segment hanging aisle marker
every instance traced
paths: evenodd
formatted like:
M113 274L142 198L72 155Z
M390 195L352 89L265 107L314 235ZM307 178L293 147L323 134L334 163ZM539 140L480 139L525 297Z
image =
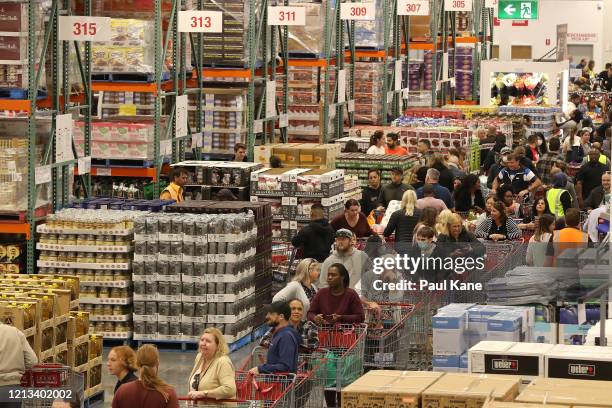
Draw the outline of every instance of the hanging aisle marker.
M375 20L375 3L342 3L341 5L340 16L342 20Z
M268 6L268 25L274 26L278 25L285 26L305 26L305 7L287 6Z
M192 145L191 143L192 148L201 148L203 145L203 136L201 132L200 133L196 133L192 134Z
M342 103L346 101L346 69L342 69L338 71L338 95L337 99L338 103Z
M64 41L85 41L108 42L111 40L111 17L105 17L71 16L59 16L59 40Z
M88 157L84 157L78 158L78 164L77 171L78 175L82 175L87 174L91 172L91 156L86 156Z
M498 0L485 0L485 7L488 8L497 8L498 4Z
M72 114L64 114L62 115L57 115L56 118L55 141L56 152L55 153L55 163L61 163L74 159L72 152L73 128Z
M397 13L398 15L417 16L428 16L430 13L430 4L428 0L398 0Z
M394 72L394 90L399 92L402 88L402 60L397 60L395 61Z
M446 11L472 11L472 0L445 0L444 4L445 10Z
M271 118L276 116L276 81L266 81L266 118Z
M179 11L178 20L178 31L181 32L206 33L221 33L223 29L223 13L219 11L206 11L190 10L188 11Z
M188 95L181 95L176 97L176 112L175 116L176 120L175 137L182 137L188 134Z
M35 168L35 184L37 185L51 182L51 166L49 165L45 165L47 166L43 166Z

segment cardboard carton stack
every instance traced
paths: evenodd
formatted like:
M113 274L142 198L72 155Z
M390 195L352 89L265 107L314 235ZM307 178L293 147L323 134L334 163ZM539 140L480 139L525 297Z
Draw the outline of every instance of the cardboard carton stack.
M74 354L76 345L86 340L89 322L89 313L72 310L78 308L79 286L79 278L74 276L52 275L16 275L6 274L0 276L0 318L3 322L13 325L23 332L41 362L48 363L58 363L75 366Z
M612 399L612 389L608 381L586 381L566 379L536 378L517 396L516 401L521 403L544 404L558 404L567 407L610 407Z
M513 401L518 394L520 381L519 377L514 376L494 375L447 374L431 372L409 371L374 370L367 373L342 390L342 407L389 407L393 408L446 407L482 407L486 400L505 401Z
M283 167L322 168L334 169L336 156L340 153L340 145L336 144L296 143L280 143L278 144L271 144L255 147L255 156L254 161L265 166L269 166L271 156L277 156L281 161Z
M72 357L74 362L70 365L74 367L74 371L83 374L84 380L85 398L97 393L102 390L102 367L103 361L102 356L103 338L96 335L86 335L78 338L78 341L74 344Z

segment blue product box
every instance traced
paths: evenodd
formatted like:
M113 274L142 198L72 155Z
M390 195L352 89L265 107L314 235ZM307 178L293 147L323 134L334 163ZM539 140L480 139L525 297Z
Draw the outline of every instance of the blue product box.
M492 341L521 341L522 327L522 319L523 321L522 313L509 311L507 312L500 313L489 319L487 323L487 340Z
M466 310L450 310L446 309L437 313L432 319L433 335L433 351L435 355L460 355L467 350L466 338L467 318Z
M460 355L434 355L432 359L433 371L444 372L458 372L460 367Z

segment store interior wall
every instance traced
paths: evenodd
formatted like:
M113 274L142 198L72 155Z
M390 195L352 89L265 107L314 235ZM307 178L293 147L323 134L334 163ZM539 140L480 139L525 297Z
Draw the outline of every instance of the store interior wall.
M568 44L592 44L594 57L597 71L603 69L604 63L612 58L612 25L603 23L612 21L612 0L597 1L587 0L540 0L539 5L539 20L529 21L528 26L513 26L511 20L501 20L499 26L494 27L494 44L499 45L500 54L498 58L502 61L510 61L512 45L532 45L532 58L537 59L543 56L556 45L556 25L568 23L568 32L587 36L585 40L575 41L568 39ZM590 37L591 34L595 34L595 38Z

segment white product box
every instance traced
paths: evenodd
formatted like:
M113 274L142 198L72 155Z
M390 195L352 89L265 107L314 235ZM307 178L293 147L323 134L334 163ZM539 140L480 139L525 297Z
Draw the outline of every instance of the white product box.
M504 353L517 343L513 342L494 341L481 341L469 349L468 354L468 371L471 373L487 373L488 368L486 362L486 356L491 355L501 355Z
M523 317L521 312L507 311L498 314L488 319L487 324L487 340L496 341L521 341L522 327L522 323Z
M443 356L452 355L460 355L467 351L466 339L467 317L466 311L461 309L440 309L436 315L432 318L433 336L433 351L434 355L439 355Z
M472 346L484 340L487 340L487 324L489 319L503 311L510 309L504 306L486 305L476 305L468 310L468 325L469 345Z
M545 357L545 365L546 377L553 378L563 378L587 380L597 380L612 381L612 348L595 346L586 346L556 345L549 351Z

